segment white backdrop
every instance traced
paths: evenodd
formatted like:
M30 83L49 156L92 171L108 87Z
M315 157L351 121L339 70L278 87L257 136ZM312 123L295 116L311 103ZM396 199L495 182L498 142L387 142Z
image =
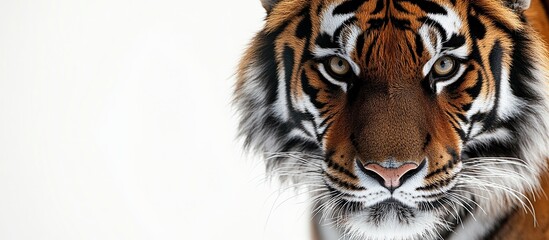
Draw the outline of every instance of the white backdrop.
M261 28L264 13L259 0L204 1L174 0L146 1L114 0L75 1L71 0L0 1L0 239L267 239L308 239L308 224L307 205L292 197L290 192L279 195L276 186L263 183L263 164L256 159L244 158L235 139L236 118L229 104L236 66L240 55L255 32Z

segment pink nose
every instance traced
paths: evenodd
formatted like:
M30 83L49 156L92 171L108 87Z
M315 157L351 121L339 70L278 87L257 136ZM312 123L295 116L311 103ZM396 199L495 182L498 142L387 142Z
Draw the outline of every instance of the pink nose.
M402 165L397 168L387 168L380 165L376 163L372 163L365 166L363 168L372 172L383 179L385 187L390 188L388 189L393 189L401 185L405 180L413 175L417 171L412 171L417 169L418 165L414 163L406 163ZM414 173L412 174L405 174L407 173ZM371 173L367 175L372 175Z

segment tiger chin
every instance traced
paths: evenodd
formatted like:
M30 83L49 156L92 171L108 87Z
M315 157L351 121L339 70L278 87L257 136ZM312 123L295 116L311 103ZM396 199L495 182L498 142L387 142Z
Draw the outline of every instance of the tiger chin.
M240 115L240 132L247 148L259 153L264 157L268 172L289 184L305 189L310 195L316 239L476 239L505 238L501 230L518 214L524 212L535 213L534 202L542 191L540 180L547 172L549 153L549 94L548 55L541 40L524 15L531 3L526 0L261 0L267 14L264 27L254 38L242 59L238 71L234 103Z

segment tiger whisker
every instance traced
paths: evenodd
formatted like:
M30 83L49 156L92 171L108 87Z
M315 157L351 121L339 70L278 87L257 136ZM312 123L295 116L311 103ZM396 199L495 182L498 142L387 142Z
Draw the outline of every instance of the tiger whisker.
M475 184L482 186L490 187L501 190L502 190L509 194L506 196L511 196L520 203L523 208L524 208L525 212L529 212L533 215L535 220L535 211L532 203L528 197L522 193L516 190L503 185L476 178L474 176L470 176L463 174L462 176L469 179L473 184L472 183L470 187L475 187ZM523 200L525 198L526 202Z

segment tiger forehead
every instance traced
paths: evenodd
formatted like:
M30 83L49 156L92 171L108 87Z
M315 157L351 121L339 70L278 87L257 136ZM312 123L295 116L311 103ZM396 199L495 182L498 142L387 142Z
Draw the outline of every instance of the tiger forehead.
M284 24L287 20L301 16L307 11L313 19L327 10L333 11L334 15L349 14L355 14L356 17L366 20L382 16L388 16L392 18L415 18L423 16L427 13L441 13L441 8L448 7L455 9L464 9L466 4L456 0L362 0L284 0L277 4L273 10L267 17L266 30L271 31ZM377 23L373 21L370 23L378 24L384 21L380 19ZM368 22L363 22L365 28Z
M328 8L335 5L339 6L338 11L356 14L361 18L370 17L371 11L375 10L381 14L393 16L415 16L424 15L427 13L434 13L442 7L450 8L462 14L466 14L470 5L474 5L490 15L490 17L497 20L510 29L518 29L522 28L521 20L517 15L513 14L511 10L492 0L477 0L473 1L465 0L281 0L267 16L265 28L266 32L271 32L286 24L288 20L295 19L300 17L306 14L315 23L321 13Z
M372 36L381 35L388 40L386 44L390 44L399 45L399 41L408 40L415 37L419 32L422 26L438 30L440 34L452 35L460 31L460 25L451 23L461 22L461 15L467 12L459 10L466 8L455 2L450 5L442 2L419 0L381 0L373 1L363 0L359 1L351 0L338 3L332 3L319 13L320 18L319 21L320 28L318 32L319 35L327 34L339 41L339 44L349 43L353 32L359 31L367 37ZM449 28L454 28L449 32L443 32ZM454 26L441 26L450 24ZM357 45L363 43L358 41ZM441 21L446 23L441 25ZM360 30L354 29L356 26Z
M339 4L333 11L334 16L340 14L354 14L357 23L362 29L377 30L386 29L410 31L418 30L425 21L428 14L446 14L446 5L429 1L392 0L379 0L375 1L350 1ZM353 2L357 2L355 6L351 6Z
M454 8L448 8L445 4L441 4L430 1L389 0L367 1L355 1L351 0L340 3L332 3L321 12L319 21L320 25L319 32L316 41L318 52L327 52L323 49L332 48L338 48L342 49L341 53L348 55L367 71L363 72L372 74L376 77L392 78L406 76L413 78L418 74L422 65L426 63L429 57L423 53L425 49L423 41L429 41L432 46L436 45L436 39L441 38L440 34L453 34L459 32L459 24L455 24L449 32L433 19L440 18L452 18L445 22L461 22ZM420 29L425 25L429 29L435 24L439 26L437 37L432 28L426 31L427 40L420 36Z

